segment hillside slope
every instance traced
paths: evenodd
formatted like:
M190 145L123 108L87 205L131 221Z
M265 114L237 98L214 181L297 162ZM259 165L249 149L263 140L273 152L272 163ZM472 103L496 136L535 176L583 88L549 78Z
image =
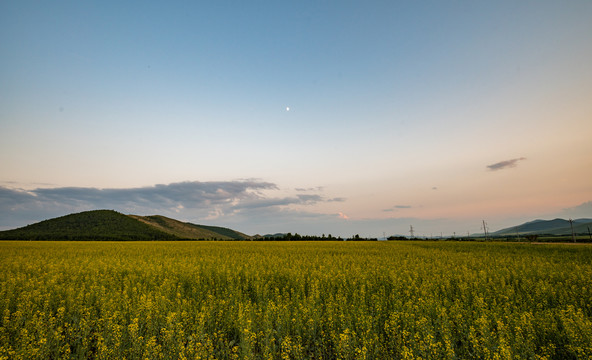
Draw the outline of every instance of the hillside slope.
M571 226L568 220L562 219L555 219L551 220L536 220L512 227L507 228L491 233L492 236L521 235L548 234L553 235L567 235L571 234ZM589 226L592 230L592 219L578 219L573 220L574 226L574 232L577 234L587 234L587 229Z
M198 225L173 219L158 215L149 216L127 215L143 223L151 226L159 230L182 239L205 240L241 240L250 239L251 237L242 233L227 228L212 226Z
M592 230L592 221L591 221L587 223L579 223L574 222L573 228L573 232L576 234L583 235L589 234L589 229ZM570 235L572 232L571 233L571 228L572 227L568 226L567 227L556 229L555 228L552 234L557 235Z
M43 221L17 229L0 232L0 239L21 240L176 240L178 237L115 211L109 210L94 210L64 216Z

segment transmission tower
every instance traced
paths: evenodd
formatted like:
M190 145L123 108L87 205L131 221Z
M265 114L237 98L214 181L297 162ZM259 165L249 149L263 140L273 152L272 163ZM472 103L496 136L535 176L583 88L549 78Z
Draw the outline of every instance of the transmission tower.
M412 225L410 225L410 231L409 229L410 235L411 236L409 237L414 238L414 230Z

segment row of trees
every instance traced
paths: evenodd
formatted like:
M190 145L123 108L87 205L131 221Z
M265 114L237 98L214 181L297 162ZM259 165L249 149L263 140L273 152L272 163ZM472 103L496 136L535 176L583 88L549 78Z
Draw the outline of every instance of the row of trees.
M362 237L358 234L354 235L349 238L335 237L330 234L327 235L323 234L321 236L315 235L301 235L297 233L293 234L292 233L288 233L280 236L265 236L260 240L271 241L377 241L377 238L366 238Z

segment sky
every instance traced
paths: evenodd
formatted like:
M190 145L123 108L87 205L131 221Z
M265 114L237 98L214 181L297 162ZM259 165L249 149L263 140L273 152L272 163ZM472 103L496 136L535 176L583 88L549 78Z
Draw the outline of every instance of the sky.
M113 209L127 214L148 215L159 214L198 224L225 226L251 235L284 232L314 235L359 236L407 235L412 225L416 235L430 236L477 233L484 219L491 231L535 219L592 217L592 1L576 1L220 1L98 1L1 1L0 6L0 229L10 229L70 213L95 209Z

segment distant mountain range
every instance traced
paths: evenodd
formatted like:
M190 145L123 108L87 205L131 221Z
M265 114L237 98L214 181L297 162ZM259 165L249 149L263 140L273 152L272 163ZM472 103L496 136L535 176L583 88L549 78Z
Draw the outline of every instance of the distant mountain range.
M253 238L228 228L199 225L180 221L158 215L150 216L125 215L112 210L94 210L64 216L47 220L20 228L6 231L0 231L0 240L247 240Z
M571 235L572 233L570 222L564 219L556 219L552 220L536 220L516 226L510 227L494 232L490 233L491 236L536 235ZM588 228L592 229L592 219L581 219L573 220L573 229L575 234L588 234Z

